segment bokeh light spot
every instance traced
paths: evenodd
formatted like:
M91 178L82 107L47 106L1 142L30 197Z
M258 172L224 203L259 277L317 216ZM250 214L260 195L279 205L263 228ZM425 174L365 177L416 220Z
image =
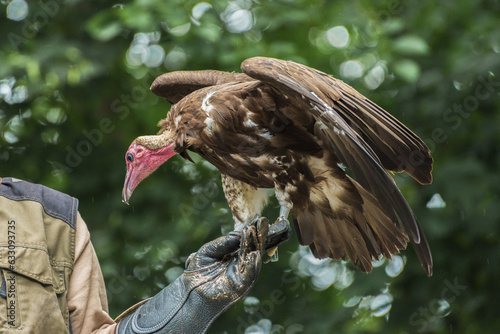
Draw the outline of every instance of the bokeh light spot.
M403 257L402 259L402 257L398 255L393 255L391 260L387 260L387 265L385 269L386 274L390 277L395 277L399 275L403 270L405 262Z
M260 305L260 301L259 299L255 297L249 296L244 299L244 309L246 313L253 314L257 311Z
M427 203L426 206L429 209L438 209L446 207L446 203L445 202L439 193L435 193Z
M344 26L336 26L327 30L326 35L327 40L333 47L341 49L346 47L349 43L349 34L347 30Z
M372 311L372 315L379 317L386 315L390 310L392 306L392 304L393 298L391 294L386 293L378 295L371 300L370 308Z
M142 62L143 62L145 66L152 68L153 67L159 66L163 61L165 56L165 52L163 48L161 46L157 45L149 45L145 51L142 55Z
M6 11L7 17L8 18L14 21L20 21L26 18L28 14L29 8L27 3L23 0L14 0L8 4Z
M248 31L252 28L253 24L253 20L252 13L248 10L241 9L231 13L225 21L228 31L235 33L242 33Z
M199 20L203 16L205 12L212 8L212 5L206 2L201 2L197 4L192 8L192 16L195 20Z
M385 71L383 67L379 65L377 65L370 70L364 78L364 82L367 87L372 90L373 90L379 87L385 79Z
M348 60L350 61L343 62L340 66L340 73L343 78L348 79L355 79L360 78L363 74L363 64L356 60Z

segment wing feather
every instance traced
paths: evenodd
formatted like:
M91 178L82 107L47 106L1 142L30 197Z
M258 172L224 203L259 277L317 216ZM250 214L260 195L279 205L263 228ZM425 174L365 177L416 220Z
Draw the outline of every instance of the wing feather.
M274 59L261 57L249 58L242 63L242 70L251 77L265 82L280 89L286 89L292 94L299 94L310 100L317 100L320 104L327 103L332 108L337 109L338 115L344 119L372 148L381 162L384 168L396 172L405 171L421 183L426 184L432 182L432 158L426 145L411 131L394 117L345 83L319 71L300 64Z
M234 73L212 70L204 70L202 71L179 71L167 73L160 76L155 79L150 89L155 94L166 99L166 100L172 104L176 103L186 96L199 89L210 86L219 85L231 82L245 82L255 80L242 73Z
M353 172L358 182L377 199L386 215L392 220L401 224L408 233L425 268L430 268L432 264L430 251L414 214L394 182L385 169L404 170L423 184L431 181L432 160L428 149L422 141L401 123L385 111L368 100L348 85L324 73L296 63L261 57L249 58L241 64L244 73L269 85L287 96L288 101L302 107L296 109L309 111L316 120L315 130L317 135L324 140L324 144L340 158ZM418 152L425 158L417 164L411 162L413 152ZM286 115L293 120L294 115Z

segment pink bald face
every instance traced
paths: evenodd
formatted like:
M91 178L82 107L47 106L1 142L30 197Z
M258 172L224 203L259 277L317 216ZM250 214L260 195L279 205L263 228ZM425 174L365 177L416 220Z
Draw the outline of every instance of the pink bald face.
M129 200L134 190L141 181L151 174L171 157L177 154L173 149L173 142L162 148L155 150L151 150L142 145L138 144L134 141L130 146L125 156L127 171L124 185L122 193L122 201L127 204L129 204Z

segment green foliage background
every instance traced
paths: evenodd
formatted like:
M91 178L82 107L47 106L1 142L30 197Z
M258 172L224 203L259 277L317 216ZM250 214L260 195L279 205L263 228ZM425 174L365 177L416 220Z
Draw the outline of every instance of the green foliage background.
M53 187L80 199L80 211L88 225L109 291L110 313L114 317L134 303L159 291L182 271L184 259L204 243L230 230L231 218L221 190L218 172L196 157L195 166L176 157L140 185L131 200L131 207L121 203L121 190L125 173L124 154L134 137L157 132L156 123L169 109L168 103L149 93L149 86L156 76L172 70L217 69L237 72L242 59L259 55L298 61L341 78L400 119L425 140L435 157L434 184L423 187L404 175L395 178L420 221L430 243L435 262L434 275L427 279L411 248L404 252L407 266L398 277L389 278L382 265L368 276L354 269L353 283L342 289L333 286L321 291L315 289L310 277L297 269L298 247L295 237L280 249L280 262L264 265L260 279L250 295L261 300L252 310L241 301L214 323L210 333L238 333L265 317L273 323L272 333L492 333L500 328L497 306L500 295L499 199L500 181L500 76L500 4L498 0L430 1L336 1L318 0L234 1L218 0L200 4L196 1L164 0L134 0L116 4L100 1L48 0L30 2L26 18L16 21L7 18L9 1L1 1L0 45L0 173ZM376 317L370 307L346 306L351 297L375 296L388 291L393 298L388 316ZM138 62L133 46L145 39L146 46L157 45L165 51L166 59L156 64ZM328 30L341 25L349 32L349 44L344 48L333 48ZM446 201L446 207L430 210L425 205L436 192ZM341 63L352 60L361 71L356 77L342 72ZM250 25L242 28L236 10L251 18ZM272 221L278 210L274 201L265 213ZM380 83L370 84L376 73Z

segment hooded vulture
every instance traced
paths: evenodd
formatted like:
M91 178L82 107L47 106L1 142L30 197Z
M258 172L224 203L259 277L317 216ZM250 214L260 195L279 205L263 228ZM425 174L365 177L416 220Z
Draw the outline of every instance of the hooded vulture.
M309 247L316 258L348 259L365 272L371 272L373 261L382 255L388 258L402 250L411 241L427 275L432 274L432 260L430 250L418 221L388 172L405 172L422 184L430 184L433 159L423 141L398 120L345 83L317 70L294 62L262 57L246 59L241 66L243 73L230 73L212 70L171 72L160 76L152 83L151 91L171 103L172 107L166 118L158 122L161 129L157 135L141 136L134 140L126 153L127 174L123 191L123 200L126 204L137 185L176 153L189 160L188 150L198 154L220 170L224 192L235 221L235 229L239 229L263 210L268 196L266 189L272 188L280 205L280 217L285 220L291 212L299 242Z

